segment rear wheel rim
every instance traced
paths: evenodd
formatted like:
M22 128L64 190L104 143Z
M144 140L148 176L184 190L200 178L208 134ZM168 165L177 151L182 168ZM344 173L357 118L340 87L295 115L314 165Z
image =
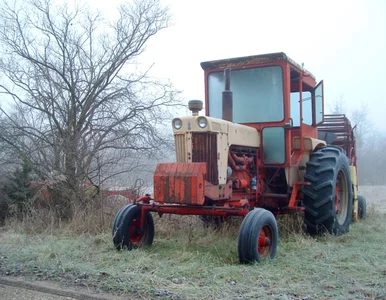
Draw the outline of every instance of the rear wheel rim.
M335 191L335 201L336 219L339 224L342 225L345 223L347 217L348 207L348 191L347 178L345 172L342 170L340 170L337 177Z
M273 232L272 227L268 225L264 225L261 229L259 235L257 239L257 250L259 255L263 257L267 257L271 256L272 251L273 247L272 248L273 236Z

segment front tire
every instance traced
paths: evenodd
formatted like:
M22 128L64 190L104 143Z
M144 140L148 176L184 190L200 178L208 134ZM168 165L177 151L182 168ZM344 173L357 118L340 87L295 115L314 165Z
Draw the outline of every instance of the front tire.
M275 257L278 243L278 231L276 219L271 212L261 208L256 208L249 212L243 221L240 230L238 241L238 251L240 263L245 263L260 262L265 259L272 259Z
M318 234L332 233L336 235L340 235L349 231L349 227L351 220L353 203L352 190L352 184L348 159L341 148L330 146L319 149L312 153L310 160L307 164L307 170L304 179L311 184L304 187L305 224L309 233L313 235Z
M144 227L142 230L140 226L142 206L130 204L122 208L117 214L113 223L113 241L114 245L118 250L125 249L131 250L137 248L147 246L151 246L154 236L154 223L153 218L150 212L146 211L142 217L145 217L144 223Z

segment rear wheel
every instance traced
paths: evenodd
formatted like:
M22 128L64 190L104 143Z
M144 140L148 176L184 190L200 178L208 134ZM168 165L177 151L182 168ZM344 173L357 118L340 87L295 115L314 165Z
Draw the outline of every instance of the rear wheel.
M364 219L366 218L367 210L367 205L365 197L358 195L357 200L358 198L358 218L360 219Z
M272 259L275 257L278 243L278 230L276 220L271 212L260 208L256 208L249 212L243 221L240 230L238 242L238 251L240 263L260 262L265 259Z
M143 228L140 227L141 215L141 206L135 205L130 204L122 208L117 214L113 223L113 242L115 246L118 250L125 248L129 250L145 246L149 246L152 244L154 236L154 222L152 216L150 212L146 211L143 216L145 219Z
M310 160L307 164L307 171L305 177L305 181L310 182L310 186L305 186L303 190L304 194L305 220L307 231L311 234L317 234L332 233L338 235L348 232L352 213L352 186L348 159L341 148L329 146L317 150L312 154Z

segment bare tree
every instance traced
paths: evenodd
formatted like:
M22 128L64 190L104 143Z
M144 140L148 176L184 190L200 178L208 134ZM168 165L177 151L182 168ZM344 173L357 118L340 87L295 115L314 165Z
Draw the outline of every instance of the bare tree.
M373 124L369 118L369 111L368 106L367 104L362 102L360 108L358 109L353 110L351 114L351 121L352 123L355 127L355 133L357 141L357 146L358 148L362 148L364 144L366 139L369 135L369 134L373 129Z
M346 114L347 112L345 108L346 107L346 103L342 95L334 102L334 106L332 112L334 114Z
M376 129L370 118L370 112L367 103L362 102L359 108L350 110L342 96L334 103L334 108L333 113L348 114L349 118L354 129L356 140L357 154L358 177L360 185L384 185L386 181L386 176L384 171L386 167L386 157L384 154L386 150L386 138L385 134Z
M344 114L348 116L354 129L358 149L362 148L366 138L373 129L373 125L369 117L369 111L367 103L362 102L359 108L350 110L342 95L334 102L334 106L332 112L334 114Z
M11 111L0 108L2 117L8 119L0 134L0 139L17 151L26 153L39 174L46 176L53 172L64 175L67 187L76 195L79 183L88 178L100 175L95 167L104 152L116 153L114 164L118 163L120 158L134 157L140 153L142 157L153 156L168 146L169 138L164 132L164 121L170 119L169 110L179 103L177 97L178 93L170 84L149 78L147 71L140 71L136 63L137 58L142 54L149 39L170 24L168 10L160 5L158 0L140 0L120 6L118 20L109 22L99 13L84 6L71 9L65 4L59 5L49 0L30 0L17 2L3 1L0 10L0 38L1 46L0 73L2 77L0 93L15 101Z

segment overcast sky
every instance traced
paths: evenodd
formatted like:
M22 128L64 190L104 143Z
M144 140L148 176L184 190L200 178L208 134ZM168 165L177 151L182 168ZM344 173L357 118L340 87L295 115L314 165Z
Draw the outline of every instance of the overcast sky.
M284 52L314 74L319 82L322 78L325 83L325 100L327 110L333 108L334 101L342 97L346 103L348 112L361 107L361 103L367 103L371 118L379 129L386 132L386 1L382 0L343 1L281 0L250 1L202 0L189 1L181 0L161 0L163 4L168 5L173 16L173 25L160 33L151 40L142 61L144 65L155 63L152 72L156 76L170 79L177 89L183 90L183 97L186 102L191 99L204 99L203 73L199 62L210 60L275 52ZM122 1L114 0L99 2L88 0L108 12Z

